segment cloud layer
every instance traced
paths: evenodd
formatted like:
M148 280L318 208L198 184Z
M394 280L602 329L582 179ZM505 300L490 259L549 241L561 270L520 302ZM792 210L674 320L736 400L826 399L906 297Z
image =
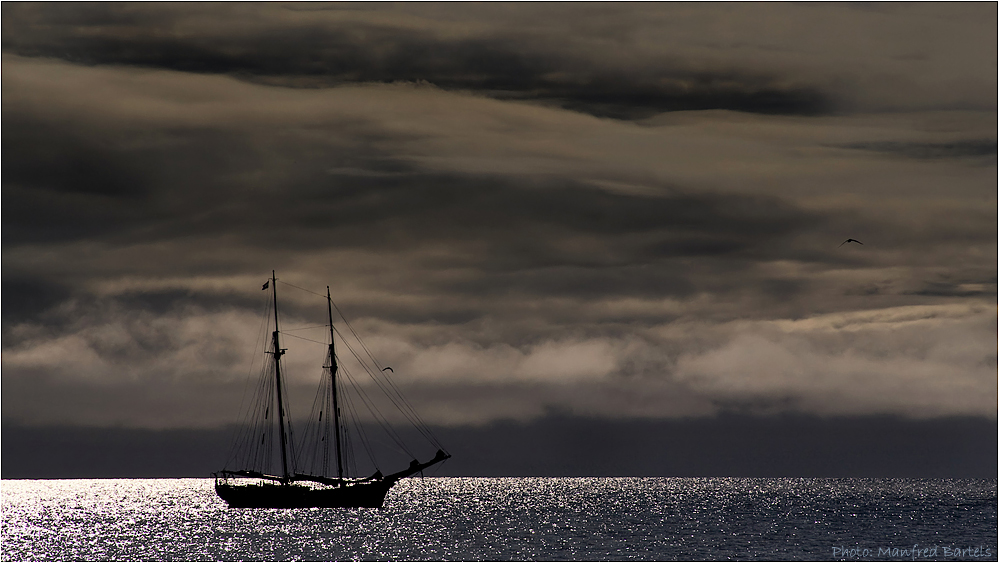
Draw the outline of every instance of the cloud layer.
M335 299L428 419L439 424L481 424L504 418L527 420L555 411L605 417L700 417L726 411L833 415L996 416L996 78L994 5L892 6L870 12L846 6L700 5L473 6L121 5L3 5L3 407L5 420L37 424L85 424L157 427L214 426L230 422L242 394L263 302L259 286L273 268L286 283L318 292L330 284ZM293 394L308 402L323 347L289 337ZM288 327L322 325L324 309L312 294L281 287Z

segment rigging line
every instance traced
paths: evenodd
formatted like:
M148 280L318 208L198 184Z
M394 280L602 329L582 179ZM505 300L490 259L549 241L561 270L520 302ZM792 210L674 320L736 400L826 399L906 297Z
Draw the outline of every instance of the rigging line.
M238 431L237 440L233 445L231 455L233 460L237 465L241 464L245 467L249 467L250 456L253 450L247 445L255 433L254 423L256 417L251 416L256 409L249 406L246 413L241 411L237 429ZM259 396L261 383L259 377L253 391L253 401L251 404L255 407L257 403L257 397Z
M339 331L332 327L341 337L345 344L366 371L393 403L432 445L439 448L441 447L440 441L433 433L412 406L387 375L384 376L397 397L401 400L405 408L397 402L383 384L379 382L372 372L353 350ZM328 297L287 282L282 281L283 284L329 300L350 330L356 340L377 368L381 368L380 364L357 334L336 303ZM301 338L305 341L310 339Z
M386 396L389 400L406 418L413 425L426 437L420 428L418 423L413 419L403 406L398 403L392 395L378 379L373 374L373 372L358 355L345 339L344 344L373 381ZM343 337L337 330L337 334Z
M243 417L241 420L246 426L250 432L256 433L257 420L260 420L261 408L261 401L266 398L270 381L266 374L267 369L269 365L269 361L265 360L257 366L257 383L254 389L254 394L251 402L252 407L243 412ZM266 299L265 312L260 327L260 332L256 344L255 349L259 349L259 345L266 339L266 333L269 326L269 315L271 308L270 299ZM247 438L254 443L256 442L255 435ZM251 365L256 363L254 358Z
M362 348L388 383L396 395L412 414L412 418L407 415L407 417L410 421L431 444L438 448L443 449L439 440L426 423L411 404L400 391L391 378L384 373L380 364L354 330L352 326L332 299L330 301L353 335L356 341L360 344ZM397 405L400 410L404 412L406 411Z
M382 446L389 449L393 450L398 453L400 453L414 457L410 452L401 449L395 445L386 441L378 439L372 439L371 442Z
M396 402L392 397L388 390L374 377L372 377L382 390L390 399L393 403L421 435L431 444L439 449L443 449L436 438L409 403L405 399L391 381L386 375L385 379L396 393L396 395L408 409L408 411Z
M298 336L293 334L283 334L286 336L293 337L299 339L304 340L315 343L328 346L328 343L318 341L303 337Z
M270 389L273 384L273 380L266 376L266 372L270 362L263 362L259 368L251 402L240 420L241 438L235 456L243 459L244 465L255 467L259 451L257 437L260 433L263 422L264 406L269 405Z
M271 364L267 361L262 368L262 376L259 382L258 391L260 399L257 399L253 414L253 434L247 444L247 458L249 469L259 469L265 473L269 473L270 461L272 454L272 426L266 418L266 412L273 403L273 379L267 377L263 370ZM257 435L261 436L261 440L257 440ZM261 407L264 407L264 413L261 412Z
M413 418L407 417L416 428L431 444L440 449L444 449L439 440L412 405L401 392L392 379L382 370L381 375L387 383L389 387L393 390L400 401L408 408ZM404 409L399 409L405 411Z
M421 434L436 447L440 447L440 442L422 419L415 411L411 404L404 398L394 384L392 386L397 394L401 399L411 413L412 417L391 396L391 395L375 377L371 376L401 412L405 414L407 419L419 429ZM309 290L284 281L278 280L283 284L317 296L329 300L350 330L354 337L367 354L376 367L380 368L381 366L367 347L358 336L348 321L334 301L327 296ZM366 367L356 353L355 354L341 334L341 338L361 365L371 375L370 368ZM412 420L414 416L416 421Z
M266 471L268 474L274 462L275 432L280 432L280 428L276 430L280 416L278 409L272 409L275 402L276 387L276 383L273 378L267 377L267 404L272 414L269 419L269 422L265 422L266 434L266 439L268 448L265 453L266 457L264 458Z
M349 427L345 427L342 434L344 443L347 446L344 452L343 462L345 475L360 476L362 472L358 471L356 458L358 457L353 447L354 439L353 431ZM369 460L373 468L377 469L378 465L374 460ZM357 439L361 440L363 447L363 437Z
M343 398L343 409L342 411L343 423L340 429L344 447L343 452L344 473L349 475L358 476L359 474L354 460L355 456L352 434L353 428L358 426L357 418L349 395L343 392L345 390L343 378L337 380L338 390ZM373 466L377 467L377 463L371 457L371 452L365 450ZM365 436L360 436L361 446L367 448L365 441Z
M331 441L335 441L335 436L331 436L330 428L331 422L336 416L331 405L332 368L324 367L321 378L319 392L321 396L320 411L316 420L317 435L316 439L317 461L322 475L331 475L330 464L330 455ZM329 353L327 353L325 363L326 367L332 365L329 359ZM321 420L324 411L327 415L325 421Z
M289 329L289 328L282 329L282 333L290 331L304 330L308 329L323 328L328 328L328 325L315 325L313 326L309 326L294 328Z
M337 378L336 383L338 396L343 397L346 410L345 415L345 420L340 429L343 441L344 461L345 470L356 476L360 475L357 466L357 457L354 446L355 439L353 433L357 431L359 435L358 439L368 455L372 467L378 469L378 464L367 444L367 438L360 424L360 419L357 415L351 396L347 391L345 378Z
M440 449L444 449L436 435L431 431L429 427L395 383L393 379L386 374L382 369L373 374L369 373L377 384L379 375L395 394L395 396L405 407L401 406L393 400L393 404L396 404L397 408L404 413L410 422L431 444ZM380 384L379 385L390 398L392 394ZM367 350L363 342L358 337L358 341ZM372 361L375 361L376 367L380 367L375 359L372 356Z
M275 402L276 384L272 378L268 377L268 408L272 413L266 426L266 438L268 446L267 455L265 458L267 473L270 473L270 469L274 463L275 433L280 432L278 420L280 419L280 414L278 410L273 408Z
M344 396L346 404L352 424L350 425L353 430L357 432L360 438L361 444L373 466L377 469L378 465L373 452L370 447L370 441L364 428L361 423L352 399L350 395L345 393ZM342 371L350 384L356 389L358 388L352 376L345 370ZM354 468L356 474L356 464ZM364 401L364 397L362 397L362 402ZM349 433L345 431L345 435Z
M312 294L320 297L326 300L326 296L301 287L289 283L282 280L278 280L283 284Z
M282 397L284 404L284 411L286 420L285 425L286 426L287 448L288 457L291 461L291 465L290 474L294 474L296 470L294 461L296 456L295 449L295 440L292 419L292 415L290 407L290 398L287 391L287 384L283 378L281 384L283 392Z
M349 419L350 423L342 428L342 437L345 455L343 460L345 469L352 475L359 476L360 474L357 467L357 457L359 457L355 452L354 444L356 440L361 440L363 446L363 436L355 440L354 431L350 428L356 427L358 423L355 416L348 413L352 418ZM372 460L372 466L377 468L377 464ZM347 409L354 409L349 404ZM343 385L338 382L342 390Z
M264 312L261 318L261 328L258 328L258 337L254 344L253 350L257 350L261 339L265 338L266 330L265 324L268 319L268 314L271 300L264 298ZM244 383L239 409L236 413L242 413L245 402L247 391L249 387L249 381L252 373L256 358L256 354L251 354L251 360ZM236 445L239 441L239 432L238 428L234 430L234 438L231 442L227 463L232 460L235 453Z
M380 411L364 390L357 384L355 380L345 368L344 371L352 385L378 423L389 437L401 448L409 455L415 458L415 456L410 452L401 439L388 422L388 420Z
M255 452L258 450L252 445L256 443L256 437L260 432L259 424L260 404L266 395L266 382L258 376L256 387L255 385L252 401L252 405L240 420L240 426L242 429L239 445L239 450L237 454L243 461L243 465L249 468L255 467Z
M318 473L322 475L328 475L330 434L329 427L332 415L328 415L325 421L320 420L323 412L330 413L331 409L329 388L331 377L329 368L324 368L319 387L308 422L308 430L313 448L308 449L308 467L314 469L318 468ZM303 443L308 443L308 440L303 440ZM327 353L327 364L329 355Z
M380 373L382 370L382 365L373 355L370 350L357 334L336 303L331 299L329 300L338 313L350 331L354 338L360 345L368 357L378 370ZM371 370L358 358L359 363L371 374ZM346 346L350 349L350 346L342 335L337 331ZM353 355L357 358L357 353Z
M323 439L320 465L323 476L332 474L331 459L331 442L333 442L333 448L335 448L335 442L339 436L331 436L331 420L334 420L337 416L331 403L332 402L331 393L327 389L332 387L332 381L331 370L324 370L322 391L323 397L323 410L327 413L326 422L321 422L322 412L319 413L319 420L317 421L318 431L321 435ZM333 431L335 434L339 430L334 428Z
M387 436L400 448L408 455L413 458L418 457L406 447L405 442L385 416L375 406L375 410L377 413L377 420Z
M344 322L350 330L354 337L362 347L377 368L381 369L382 367L378 361L374 357L370 351L354 330L349 322L334 301L330 299L331 302Z
M379 470L379 464L374 451L371 445L373 442L371 428L361 423L361 419L354 404L353 398L350 400L349 406L353 423L351 430L357 433L365 453L374 468ZM376 415L372 414L374 422L381 426L384 432L386 428ZM354 471L357 473L356 459L353 459ZM348 379L352 386L356 386L356 382L351 379ZM364 405L367 407L371 410L369 405Z
M410 410L415 418L425 427L428 427L420 415L400 390L391 377L382 370L381 369L378 373L388 384L395 392L398 397ZM429 428L426 429L429 433Z
M288 282L282 280L278 280L283 284L317 296L323 298L328 299L331 303L350 330L356 341L360 344L362 348L375 366L380 369L381 367L380 363L374 357L370 350L359 337L336 303L331 299L329 297L295 285ZM341 337L345 344L350 348L350 347L345 338L339 332L335 327L332 327ZM357 354L352 352L357 360L364 366L364 362L360 360ZM317 328L320 326L324 328L328 325L319 325L315 327L303 327L306 328ZM416 415L415 410L416 409L412 409L412 406L407 404L407 406L412 410L414 415ZM405 401L404 397L401 396L401 395L396 388L396 393ZM365 365L365 369L368 370L369 369ZM294 330L302 330L300 329L291 329ZM290 336L295 336L293 335L287 335Z
M325 372L321 378L319 391L315 397L313 403L301 442L303 447L297 452L299 457L297 461L302 468L312 468L315 464L315 455L314 453L318 446L318 442L321 431L319 427L318 415L323 409L323 405L319 403L324 399L322 391L325 378ZM312 422L315 418L316 422L315 431ZM303 460L301 457L303 455L309 456Z
M416 429L417 431L435 447L442 449L440 442L419 418L412 406L407 404L408 410L401 405L383 383L377 379L373 372L358 355L338 330L334 326L334 329L341 338L345 345L372 380L386 396L389 400L404 416ZM396 394L399 394L396 389Z

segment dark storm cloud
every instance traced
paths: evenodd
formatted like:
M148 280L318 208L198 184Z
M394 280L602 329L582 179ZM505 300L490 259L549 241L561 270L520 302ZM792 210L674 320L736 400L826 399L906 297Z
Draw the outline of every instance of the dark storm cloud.
M962 282L948 281L927 281L922 288L911 292L917 295L962 297L993 295L997 284L997 278L993 275L992 277L976 280L971 280Z
M729 69L702 69L673 57L659 56L619 65L589 57L590 46L559 45L541 33L506 32L471 38L453 37L425 30L360 21L298 20L284 28L268 24L266 17L280 18L280 12L293 6L269 7L247 16L253 23L235 33L225 33L223 25L193 33L180 31L184 10L96 4L50 6L23 4L4 7L4 51L24 56L51 57L86 65L121 64L199 73L221 74L288 87L328 87L352 83L427 82L448 90L471 91L505 100L540 101L576 111L620 119L640 119L665 111L721 109L769 114L813 115L830 111L834 104L816 85L796 84L780 74ZM203 15L223 21L226 15L209 11Z
M18 115L3 121L4 208L4 237L11 242L22 243L99 237L127 232L129 237L162 221L174 222L198 208L207 210L225 195L216 188L214 175L198 174L210 167L222 176L233 168L240 151L221 153L218 146L236 147L240 140L234 136L222 136L212 131L167 131L159 139L179 145L165 154L161 146L150 146L141 138L121 138L106 129L59 124L47 119Z
M520 184L499 176L428 173L378 159L393 174L352 177L348 183L324 174L319 163L297 159L295 177L276 188L254 190L249 198L242 187L227 184L225 170L196 165L169 184L163 180L177 163L190 161L185 154L167 154L145 164L146 176L134 180L148 192L109 195L85 189L91 179L69 172L50 171L47 178L66 189L15 185L4 190L4 221L11 234L7 243L25 244L87 238L118 246L140 242L155 244L191 237L225 235L248 246L273 246L300 250L342 246L391 252L437 244L480 243L488 252L452 261L452 266L475 269L479 275L457 279L410 280L411 287L473 298L496 295L597 297L612 288L617 295L689 296L697 289L689 274L670 269L670 259L724 258L731 261L716 267L737 271L783 248L780 240L824 222L819 214L804 211L775 198L725 194L694 194L672 189L653 197L611 193L559 179ZM232 296L183 290L120 293L112 301L127 309L160 311L193 304L205 306L221 298L229 306L238 306ZM245 163L251 155L236 156L240 143L204 144L203 156ZM32 139L9 134L5 139L21 147L17 154L31 166ZM437 321L465 322L476 313L461 309L434 313ZM403 319L423 312L363 307L358 311ZM106 151L109 161L135 162L132 150ZM84 191L69 198L64 193L81 184ZM116 221L108 209L122 209ZM281 150L299 152L295 143Z
M3 119L3 164L6 181L34 189L49 190L62 193L71 192L111 198L139 196L146 184L140 177L140 168L114 152L95 145L92 139L83 138L74 131L36 120L31 120L15 115Z
M306 248L349 245L356 248L397 249L458 241L480 241L491 251L470 262L490 276L472 281L447 282L441 289L466 292L519 290L538 294L565 293L595 294L610 286L625 294L690 294L691 286L682 276L636 267L676 257L761 258L781 247L773 243L824 222L821 216L772 197L731 194L694 193L666 186L654 196L610 192L564 178L513 179L497 174L444 174L420 169L375 147L344 149L335 142L317 142L309 131L289 131L272 139L264 128L241 135L215 128L134 134L108 129L87 133L76 127L21 117L5 126L3 163L11 169L4 195L4 220L8 243L28 244L58 240L93 239L116 245L225 234L246 244ZM246 184L240 172L255 168L274 182ZM577 250L564 249L581 236L601 240L599 246L576 244ZM254 162L263 149L273 165ZM631 271L607 268L632 265Z
M130 207L125 224L107 220L108 200L103 196L71 200L63 213L53 213L46 190L9 190L5 198L5 221L15 233L14 243L47 242L59 234L66 238L94 236L117 245L139 241L170 241L179 236L225 234L243 239L246 244L280 245L299 249L349 245L358 248L399 250L439 243L480 241L490 252L462 260L462 267L476 267L484 276L473 279L436 282L436 290L468 295L486 295L511 292L538 295L600 295L611 286L618 295L688 295L695 289L686 275L661 268L670 259L727 258L731 269L749 266L751 262L780 251L779 238L790 237L823 221L820 215L800 211L776 199L732 195L678 194L650 198L608 193L581 186L547 185L519 186L498 178L414 173L384 179L364 178L345 190L332 189L321 193L298 193L294 188L280 191L281 205L271 206L271 197L261 193L248 204L229 210L224 197L239 197L235 191L222 189L211 203L193 193L181 198L182 185L170 194L177 207L165 207L156 196L146 205ZM561 247L581 237L596 237L602 240L568 251ZM150 302L187 295L166 293L149 295ZM196 218L184 213L187 205L198 205ZM260 229L269 223L277 228Z
M338 162L363 161L363 169L392 171L394 164L377 155L349 155L360 151L326 144L321 153L301 139L273 138L264 129L251 135L217 128L171 128L136 133L101 127L56 124L46 120L25 117L5 120L3 161L5 170L4 211L5 239L19 243L92 238L128 242L162 240L182 236L226 232L235 229L264 243L283 238L272 229L264 236L258 227L266 222L289 227L287 237L303 228L306 234L282 241L310 244L309 227L320 226L365 223L384 211L391 213L393 187L388 181L380 190L376 182L330 182L330 152ZM260 150L269 150L275 166L290 165L273 184L247 181L240 174L249 169L260 168Z
M643 263L679 256L708 256L765 253L767 243L823 220L775 198L703 193L695 194L673 189L652 197L607 192L560 179L525 182L495 176L415 173L383 179L373 178L355 180L350 194L334 191L303 198L300 208L287 210L286 222L300 228L314 224L318 228L327 221L343 226L378 223L383 231L366 239L359 233L347 234L347 240L358 245L391 245L424 244L434 241L481 240L492 250L479 267L491 273L513 272L527 268L573 265L594 267ZM557 244L580 236L600 238L608 248L591 247L568 251Z
M752 414L995 416L995 98L994 5L907 5L869 12L835 4L437 4L303 6L284 4L3 4L4 420L27 424L81 424L153 428L208 427L231 422L268 294L259 287L276 269L286 329L324 324L324 285L379 356L390 361L419 410L440 425L486 424L503 418L526 422L556 411L603 418L708 416L731 408ZM296 331L289 339L289 393L308 402L324 349ZM849 236L866 244L837 246Z
M10 276L4 276L2 292L7 295L16 295L17 299L7 300L3 307L2 312L5 327L28 321L37 321L41 314L68 300L73 293L69 286L50 280L26 277Z
M981 159L995 163L997 155L997 144L995 140L989 139L972 139L941 143L894 142L888 141L861 143L846 145L846 148L880 152L916 159Z
M5 115L3 122L3 140L2 161L4 172L3 203L11 211L4 211L4 239L13 242L72 239L83 235L95 235L134 225L145 218L136 213L149 183L139 164L78 131L21 115Z

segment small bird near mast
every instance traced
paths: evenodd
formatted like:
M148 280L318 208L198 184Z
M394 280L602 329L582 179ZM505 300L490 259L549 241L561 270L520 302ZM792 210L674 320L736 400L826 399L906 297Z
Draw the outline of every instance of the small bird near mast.
M851 243L856 243L862 245L864 244L860 241L852 238L849 238L839 245L839 246L843 246L844 244Z

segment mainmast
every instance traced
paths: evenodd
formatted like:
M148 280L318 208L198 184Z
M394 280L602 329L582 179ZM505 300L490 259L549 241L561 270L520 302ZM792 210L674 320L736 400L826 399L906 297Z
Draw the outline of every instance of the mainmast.
M336 360L334 331L332 315L332 303L329 286L327 286L328 310L329 316L331 341L329 347L330 370L334 419L335 443L337 466L337 475L338 479L343 479L343 473L341 449L340 414L340 410L338 406L337 385L336 379L338 366Z
M290 480L290 475L288 469L286 445L285 415L283 405L282 388L280 364L280 358L286 350L280 348L279 341L278 312L276 292L276 278L275 273L272 269L272 274L271 285L273 294L275 323L275 329L273 332L273 350L276 384L279 419L279 429L283 477L282 482L287 484Z

